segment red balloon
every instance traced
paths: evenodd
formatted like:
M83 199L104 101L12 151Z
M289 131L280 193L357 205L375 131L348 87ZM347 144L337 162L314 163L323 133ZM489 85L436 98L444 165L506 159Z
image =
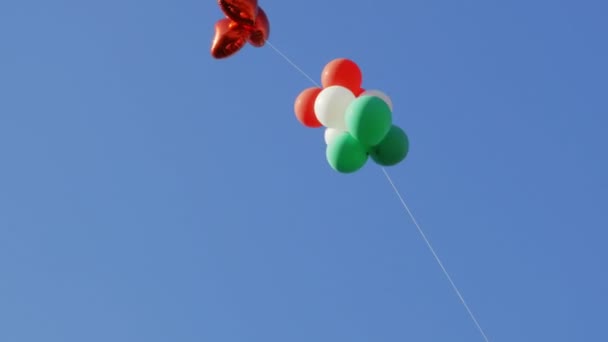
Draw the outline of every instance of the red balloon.
M314 104L316 99L318 95L322 90L322 88L316 87L312 87L306 89L299 94L294 104L294 108L295 114L297 118L304 126L312 128L317 128L323 126L318 120L315 114L314 109Z
M215 26L215 34L211 48L211 55L215 58L223 58L230 57L241 49L248 41L252 46L259 47L264 46L269 36L269 21L264 11L258 5L258 0L218 0L218 4L227 17L218 21Z
M237 52L246 44L249 33L243 26L227 18L225 18L218 21L215 26L215 35L212 46L211 51L212 56L217 59L229 57Z
M268 38L269 34L269 22L265 12L264 12L262 8L259 8L255 24L253 28L250 36L248 40L250 44L256 47L260 47L264 46L265 42Z
M218 4L226 16L227 17L236 22L241 24L253 26L255 23L255 19L257 14L258 8L258 0L218 0Z
M361 88L356 92L353 94L357 97L361 95L361 94L365 92L365 89Z
M362 81L362 72L356 63L351 60L344 58L338 58L328 63L323 69L321 77L323 87L327 87L337 85L345 87L352 91L353 93L357 93L361 89Z

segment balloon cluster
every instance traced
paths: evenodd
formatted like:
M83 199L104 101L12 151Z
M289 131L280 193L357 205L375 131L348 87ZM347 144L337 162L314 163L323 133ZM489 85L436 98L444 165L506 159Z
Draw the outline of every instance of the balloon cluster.
M263 47L269 35L269 22L265 12L258 4L258 0L218 0L218 4L226 17L218 20L215 25L215 33L211 48L211 55L216 59L226 58L232 56L242 48L249 42L254 47Z
M351 173L363 168L370 156L378 164L384 166L393 166L404 160L409 150L409 141L405 132L399 127L393 124L392 115L393 106L390 98L381 90L366 90L362 88L362 72L356 63L346 58L338 58L328 63L321 72L322 87L313 87L303 90L297 97L294 104L295 117L306 127L314 128L325 127L326 157L328 162L333 169L342 173Z

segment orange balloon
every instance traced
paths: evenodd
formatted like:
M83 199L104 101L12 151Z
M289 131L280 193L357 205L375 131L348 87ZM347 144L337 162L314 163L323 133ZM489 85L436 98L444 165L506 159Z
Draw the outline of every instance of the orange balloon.
M356 63L351 60L344 58L338 58L328 63L323 69L321 77L323 87L327 87L337 85L347 88L356 94L361 88L362 82L362 72Z
M295 114L297 118L304 126L312 128L317 128L322 126L315 115L314 106L315 101L318 95L322 90L322 88L316 87L312 87L306 89L300 93L296 99L294 104L294 108Z

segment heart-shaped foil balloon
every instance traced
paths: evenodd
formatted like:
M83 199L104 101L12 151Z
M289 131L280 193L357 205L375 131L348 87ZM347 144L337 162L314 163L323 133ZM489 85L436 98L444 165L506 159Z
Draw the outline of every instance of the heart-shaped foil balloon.
M250 34L249 30L245 27L235 22L228 18L225 18L218 21L215 26L215 34L211 50L212 57L219 59L229 57L241 49L245 45Z
M259 47L264 46L269 34L269 21L266 14L257 4L257 0L218 0L218 4L227 17L215 23L215 34L211 49L211 53L214 58L226 58L238 52L248 41L252 46Z
M269 22L267 17L264 11L259 7L257 17L249 39L248 38L249 43L256 47L262 47L265 43L268 38L269 34Z
M238 23L247 25L252 26L254 25L258 10L258 0L218 0L218 4L226 16L234 21Z

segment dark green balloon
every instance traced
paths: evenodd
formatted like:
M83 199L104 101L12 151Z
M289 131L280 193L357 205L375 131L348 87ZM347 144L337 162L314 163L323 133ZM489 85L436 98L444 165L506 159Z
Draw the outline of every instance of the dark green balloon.
M390 107L385 101L378 97L366 95L357 98L348 106L345 115L346 126L349 132L364 145L369 147L374 146L380 143L391 128L392 122L392 113Z
M356 139L348 133L346 132L332 140L331 144L327 145L326 152L327 161L333 169L341 173L352 173L362 168L368 160L368 153L365 147Z
M371 151L371 156L374 161L380 165L387 166L392 166L397 164L404 160L408 153L409 149L409 140L405 132L399 127L394 124L380 144L374 147Z

